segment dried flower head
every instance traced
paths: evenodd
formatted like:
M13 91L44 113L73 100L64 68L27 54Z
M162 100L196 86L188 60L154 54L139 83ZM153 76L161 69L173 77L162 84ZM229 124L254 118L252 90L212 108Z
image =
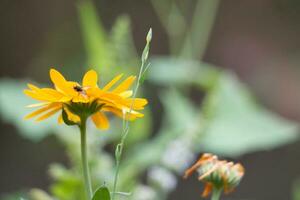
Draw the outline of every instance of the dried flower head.
M211 192L214 189L220 190L224 190L225 194L227 194L233 191L235 187L237 187L241 180L244 175L244 168L240 163L234 164L233 162L229 162L225 160L219 160L217 156L209 153L204 153L196 163L190 168L185 172L184 178L189 177L193 172L197 171L199 175L198 180L205 182L205 188L202 194L203 197L207 197Z
M28 107L39 107L39 108L25 117L27 119L37 117L36 121L41 121L48 118L58 112L62 112L61 113L58 119L59 124L63 122L70 125L80 124L81 120L86 119L91 116L92 119L97 128L101 129L105 129L109 128L109 122L105 114L108 112L112 113L122 118L132 120L143 116L143 114L136 111L137 110L142 110L147 103L147 99L137 98L130 98L133 94L132 90L129 89L135 80L135 76L130 76L118 85L115 84L122 78L122 74L115 77L115 78L102 88L98 87L98 78L97 73L93 70L88 71L83 78L82 85L76 82L68 81L55 69L50 69L50 78L56 88L39 88L31 84L28 84L29 89L24 90L24 93L30 97L39 101L41 103L30 105Z

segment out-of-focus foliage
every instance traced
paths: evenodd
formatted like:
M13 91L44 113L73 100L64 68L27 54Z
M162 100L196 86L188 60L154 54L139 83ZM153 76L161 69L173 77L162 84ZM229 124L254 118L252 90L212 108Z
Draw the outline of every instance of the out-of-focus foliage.
M126 70L130 73L130 70L134 70L135 73L138 68L131 68L137 65L137 59L130 30L130 22L128 17L124 15L118 17L111 31L107 32L104 28L92 2L88 1L83 1L78 4L79 17L81 24L82 36L84 44L86 49L87 55L87 66L95 68L103 74L104 76L119 73Z
M222 72L218 71L211 66L200 65L199 63L190 61L185 63L181 60L178 61L182 67L173 63L177 60L169 61L169 65L167 64L164 58L161 64L156 60L152 62L159 65L153 65L151 73L149 73L149 79L154 82L165 85L178 85L179 87L185 85L196 85L207 90L207 94L202 104L202 108L198 111L202 116L202 121L193 114L194 110L198 110L191 101L185 104L185 110L178 110L178 105L183 105L173 100L184 98L179 98L177 93L177 97L163 98L168 100L167 104L163 104L171 114L167 119L175 118L166 129L170 131L174 129L178 131L182 130L183 134L187 131L179 125L187 126L190 122L199 125L195 129L198 133L198 139L194 140L199 142L194 144L196 151L202 150L215 153L226 156L236 156L255 151L271 149L278 146L291 142L298 138L298 134L299 128L297 124L289 121L263 108L255 102L255 100L251 95L246 87L230 72ZM166 68L170 70L165 79L161 76L166 72ZM202 81L198 81L199 77L206 77L206 84ZM167 66L173 66L173 70ZM160 74L156 77L155 78L155 74Z
M152 64L151 69L148 74L148 79L156 84L160 84L170 86L184 87L183 86L187 87L191 85L196 85L202 88L208 88L212 86L215 82L219 74L219 70L215 67L209 64L205 63L200 63L199 61L195 60L181 59L173 57L154 57L151 61Z
M298 138L298 134L299 128L297 124L284 119L276 114L266 110L256 103L245 86L239 82L233 74L229 73L224 73L219 79L215 86L208 95L204 103L204 115L206 115L208 124L205 131L205 135L201 140L202 148L209 152L214 152L220 155L233 156L240 155L255 151L271 149L275 147L280 146L293 141Z
M32 189L29 194L30 198L30 199L35 200L53 200L53 198L48 195L50 194L48 194L42 190L38 189Z
M14 124L22 135L32 140L36 141L41 139L47 135L54 132L57 128L57 124L54 118L48 120L48 123L37 123L33 121L27 121L22 118L31 110L26 109L26 105L30 105L33 101L28 98L24 97L23 91L26 87L26 83L22 81L18 81L11 79L2 79L0 82L0 102L1 118L8 123Z
M27 198L27 196L25 192L15 192L14 194L6 195L0 197L1 199L2 200L26 200Z
M300 182L298 179L294 184L292 190L292 200L300 200Z
M272 149L296 140L298 136L299 126L267 110L257 103L246 86L242 83L230 72L221 70L217 67L201 61L202 55L209 37L209 30L212 23L214 16L212 9L216 7L218 0L206 1L209 5L197 5L195 12L202 12L204 7L210 16L201 18L201 27L190 27L186 22L186 17L175 1L165 1L151 0L168 34L172 55L163 57L155 56L151 57L151 66L146 76L147 84L153 86L158 86L159 100L162 106L161 126L157 127L158 131L152 134L152 119L156 120L157 112L148 108L143 119L132 123L128 139L125 144L126 150L121 165L119 188L124 192L132 192L131 196L121 197L130 200L164 200L167 196L176 186L177 182L176 175L180 175L201 151L208 151L228 156L237 156L256 151ZM64 146L70 161L69 167L58 164L51 165L49 171L50 177L54 180L49 189L49 194L38 190L31 192L31 200L45 200L42 196L62 200L84 200L85 196L81 174L79 134L71 127L57 125L54 117L45 123L38 123L22 120L29 110L24 107L32 102L21 93L25 85L23 81L8 79L1 79L0 84L0 111L2 119L9 123L16 125L21 135L35 141L40 140L48 134L55 134ZM118 17L111 30L105 30L92 2L88 0L78 2L78 11L83 41L87 59L79 63L87 63L87 68L93 68L99 72L101 77L101 82L118 73L134 73L138 70L139 60L133 44L129 17L123 16ZM116 119L112 121L110 130L103 132L96 130L92 125L88 125L88 135L89 159L94 188L105 183L107 187L111 189L115 168L114 155L108 150L119 141L122 125L120 120ZM189 94L191 88L205 96L196 102ZM200 39L194 36L204 26L209 27ZM194 46L200 41L204 41L203 46ZM142 182L139 177L144 174L146 179ZM151 107L153 97L149 96L149 102ZM143 97L151 94L144 90ZM195 21L200 13L194 13ZM174 27L174 20L180 24Z
M82 1L78 3L79 20L82 28L82 34L85 46L88 59L88 66L92 65L91 67L99 66L103 66L110 67L115 65L114 53L116 52L112 51L112 46L109 41L103 26L94 6L89 2Z

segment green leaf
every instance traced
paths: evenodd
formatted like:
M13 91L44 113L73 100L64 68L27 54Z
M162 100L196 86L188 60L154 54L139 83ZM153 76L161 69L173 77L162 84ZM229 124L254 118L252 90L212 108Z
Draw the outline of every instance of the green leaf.
M81 174L79 174L72 169L67 169L63 166L59 164L51 164L49 172L51 177L54 181L50 188L51 193L55 196L55 199L64 200L78 200L85 199L86 195L84 186L82 182L82 179ZM72 157L73 155L68 154ZM72 159L74 159L73 156Z
M30 197L31 200L54 200L51 196L44 191L40 189L31 189L29 193Z
M22 192L24 191L20 192L15 192L10 194L0 195L0 199L3 200L27 200L28 198L26 194L26 192Z
M300 200L300 180L296 180L294 184L293 183L292 194L293 198L291 199L296 200Z
M226 71L220 78L213 90L209 93L204 103L204 114L207 118L207 126L204 136L199 138L200 142L199 149L227 156L238 156L247 153L258 151L267 150L287 144L298 139L299 126L295 123L287 120L277 114L271 112L258 105L250 94L247 88L232 74Z
M172 89L165 92L160 95L160 98L162 102L166 113L165 120L170 126L168 129L179 130L183 130L187 128L193 121L196 116L196 108L189 99L183 96L179 91L175 89Z
M106 69L111 67L115 65L114 60L114 51L112 51L111 45L108 41L109 38L101 22L100 18L92 1L79 1L78 8L80 24L83 40L86 50L88 58L88 67L95 67L102 70Z
M148 73L147 78L151 81L158 84L176 86L185 86L191 84L195 84L200 86L203 88L210 88L215 82L219 74L219 70L215 67L209 64L205 63L201 63L195 60L191 60L166 57L156 57L150 60L151 64L151 68Z
M113 47L113 51L115 52L116 62L116 66L115 66L109 70L110 74L117 74L125 70L129 73L135 73L139 69L136 67L138 64L138 55L135 48L134 42L132 36L131 28L131 24L129 16L125 15L120 15L122 16L118 16L112 28L111 33L110 40Z
M97 189L92 199L93 200L109 200L111 199L109 189L105 186L101 186L101 187Z

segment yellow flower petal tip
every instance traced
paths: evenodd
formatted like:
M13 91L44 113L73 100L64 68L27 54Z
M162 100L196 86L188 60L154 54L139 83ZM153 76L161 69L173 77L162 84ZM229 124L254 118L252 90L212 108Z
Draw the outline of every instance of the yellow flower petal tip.
M127 120L132 120L143 117L145 115L135 110L142 110L148 102L146 99L138 98L131 98L133 92L129 89L136 78L135 76L130 76L120 83L121 84L116 85L119 80L123 77L123 73L118 75L102 88L98 87L98 73L94 70L90 70L85 73L82 80L82 85L76 82L66 80L65 78L60 72L53 68L51 68L49 72L50 78L55 87L53 88L40 88L32 84L27 84L28 88L23 91L26 95L40 102L39 103L28 105L31 108L39 108L23 118L26 119L36 118L35 121L41 121L49 118L58 112L62 113L58 116L58 123L62 123L67 121L73 124L79 124L82 116L90 116L97 128L104 130L109 128L109 121L105 114L105 113L109 112ZM123 113L124 110L128 112L124 117ZM66 118L63 117L63 111L65 111ZM112 86L115 89L111 90Z
M83 78L82 85L86 87L93 87L97 86L98 78L98 76L95 70L89 70L84 76Z

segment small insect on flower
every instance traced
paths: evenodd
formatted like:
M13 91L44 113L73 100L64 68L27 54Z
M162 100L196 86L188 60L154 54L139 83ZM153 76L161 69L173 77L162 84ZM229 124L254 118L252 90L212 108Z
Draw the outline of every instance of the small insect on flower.
M105 114L109 112L126 119L131 120L142 117L144 115L136 110L143 110L145 105L147 104L147 100L142 98L130 98L133 92L129 89L135 80L135 76L131 76L126 79L117 86L114 85L122 78L122 74L115 77L115 78L102 88L98 87L98 78L97 73L93 70L88 71L83 78L82 85L76 82L68 81L55 69L50 69L50 76L55 88L40 88L28 83L29 89L24 90L24 93L28 96L41 102L37 104L30 105L27 107L41 107L24 118L27 119L37 117L36 121L41 121L46 119L58 112L61 112L57 122L61 123L64 122L69 125L80 124L81 120L86 119L91 116L92 119L97 128L101 129L105 129L109 128L109 122Z
M82 87L78 85L77 85L73 87L75 91L79 92L83 92L84 91Z
M196 170L199 175L198 179L205 183L205 188L202 194L203 197L207 197L213 190L224 191L225 195L233 191L235 187L237 187L241 180L244 175L244 168L240 163L234 164L233 162L229 162L225 160L219 160L217 156L212 154L204 153L196 163L190 168L185 172L184 178L191 176Z

